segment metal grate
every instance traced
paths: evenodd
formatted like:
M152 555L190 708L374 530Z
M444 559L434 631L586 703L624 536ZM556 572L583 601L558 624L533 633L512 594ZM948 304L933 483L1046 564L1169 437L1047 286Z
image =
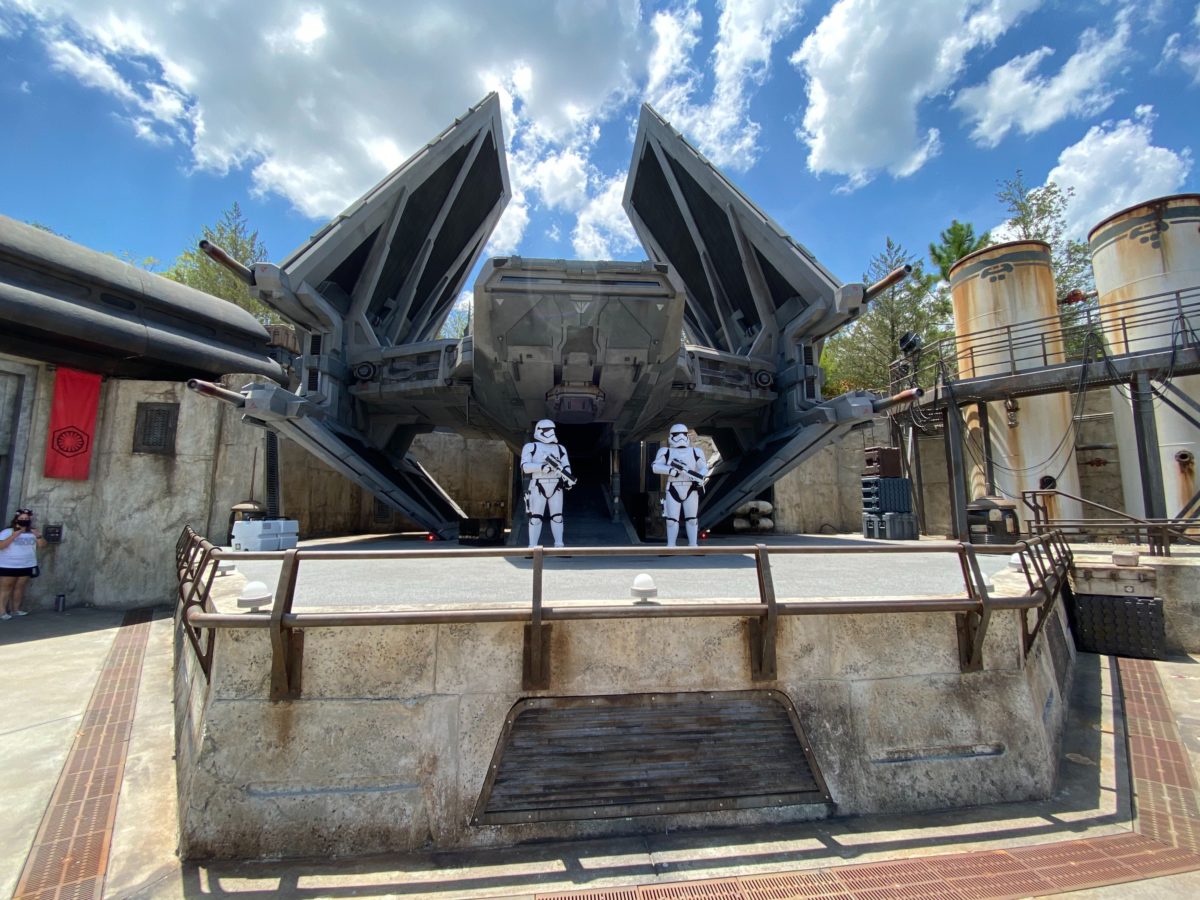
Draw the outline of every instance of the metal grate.
M279 437L274 431L267 431L265 438L265 486L266 514L269 519L279 518L281 514L279 462Z
M128 611L113 642L13 895L15 900L49 897L101 897L129 737L132 726L152 610Z
M642 816L830 802L788 698L777 691L759 691L680 693L529 699L519 701L510 712L478 803L477 824L494 824Z
M178 403L157 403L141 402L137 404L132 452L171 455L175 454L175 439L179 407Z

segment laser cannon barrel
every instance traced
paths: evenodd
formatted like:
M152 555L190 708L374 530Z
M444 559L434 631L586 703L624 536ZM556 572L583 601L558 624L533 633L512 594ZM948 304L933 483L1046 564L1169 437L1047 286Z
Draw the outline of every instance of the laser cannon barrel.
M864 292L864 301L868 301L889 288L904 280L912 273L913 269L912 265L905 265L895 269L887 274L883 279L867 287Z
M898 407L906 405L919 399L924 395L924 388L914 387L900 392L894 395L873 400L872 406L874 413L882 413Z
M205 239L199 242L199 249L211 259L231 272L248 286L255 286L255 277L252 270L229 255L227 251L218 245Z
M189 389L203 395L219 399L240 408L245 405L246 398L242 394L228 389L216 384L198 379L191 379L186 383Z

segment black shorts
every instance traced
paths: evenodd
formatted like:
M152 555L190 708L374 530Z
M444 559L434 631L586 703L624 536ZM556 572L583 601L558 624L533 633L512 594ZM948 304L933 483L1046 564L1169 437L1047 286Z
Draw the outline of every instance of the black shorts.
M0 567L0 577L36 577L36 566L32 567L12 568Z

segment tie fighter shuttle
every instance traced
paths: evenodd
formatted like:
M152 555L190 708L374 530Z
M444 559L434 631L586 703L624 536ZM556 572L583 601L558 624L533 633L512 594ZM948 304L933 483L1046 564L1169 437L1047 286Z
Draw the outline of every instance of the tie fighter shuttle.
M300 388L296 393L275 384L250 384L241 394L245 417L297 442L435 534L452 536L462 512L407 452L415 435L443 426L468 436L499 439L518 451L537 419L553 418L575 460L585 446L599 451L593 477L616 495L621 447L661 436L673 421L685 421L714 440L722 460L711 478L700 525L710 528L818 450L868 423L876 413L915 398L912 391L888 399L862 390L823 401L817 364L824 337L856 317L871 297L907 275L899 269L877 285L841 284L803 247L786 234L648 106L643 107L623 203L650 259L640 262L551 260L502 257L487 260L475 283L469 333L458 341L437 336L510 197L498 97L493 93L280 263L242 267L211 245L206 252L241 276L256 297L303 330Z
M457 340L437 337L511 196L498 96L484 99L281 262L243 266L212 244L200 246L249 285L252 294L298 328L298 384L266 356L266 333L241 310L152 275L118 271L122 264L6 219L0 226L0 317L18 323L50 302L97 319L86 335L66 336L51 322L15 341L0 336L0 349L126 377L193 377L192 387L241 406L244 420L288 437L434 534L454 537L463 512L408 452L414 436L438 428L502 441L518 452L537 419L554 418L582 481L589 480L619 508L621 449L660 439L672 422L683 421L713 439L720 454L701 513L701 527L712 527L822 447L867 424L877 412L913 399L913 390L888 399L862 390L824 401L817 364L824 338L856 316L872 296L906 275L899 269L877 285L841 284L648 107L642 109L623 205L650 258L637 262L492 258L475 281L468 334ZM195 378L235 372L257 373L271 379L233 392ZM116 344L106 361L102 336L115 315L113 334L137 333L136 353ZM87 289L55 289L45 273L90 285Z

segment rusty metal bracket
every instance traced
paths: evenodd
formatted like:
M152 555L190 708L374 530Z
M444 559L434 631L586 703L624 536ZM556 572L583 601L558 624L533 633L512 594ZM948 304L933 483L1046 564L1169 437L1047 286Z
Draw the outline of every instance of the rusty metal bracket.
M550 687L550 647L551 625L543 621L543 575L544 551L541 546L532 548L533 570L531 621L524 628L522 687L527 690L544 690Z
M302 671L303 631L283 626L283 615L291 613L299 562L296 548L285 551L272 609L269 630L272 652L270 699L276 701L296 699L301 695Z
M766 607L766 612L760 617L748 621L752 681L774 681L778 678L777 663L778 611L766 544L756 544L755 558L760 598Z

